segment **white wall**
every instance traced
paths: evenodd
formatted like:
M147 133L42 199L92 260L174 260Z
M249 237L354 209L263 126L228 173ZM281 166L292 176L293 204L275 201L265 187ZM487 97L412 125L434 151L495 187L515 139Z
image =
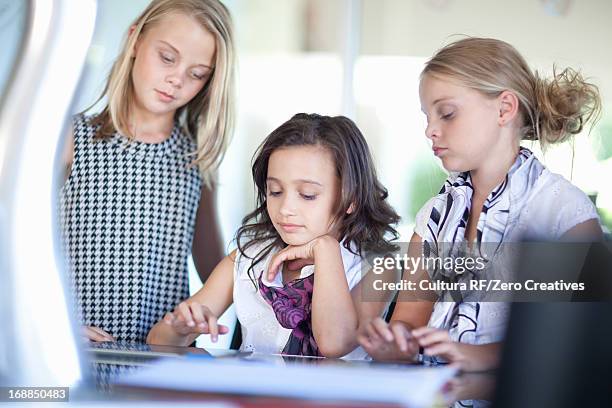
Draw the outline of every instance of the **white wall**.
M612 23L612 1L604 0L570 1L566 15L550 15L542 0L524 0L502 1L480 0L364 0L362 53L369 55L396 55L428 57L445 44L453 40L455 34L496 37L512 44L534 65L542 65L549 70L553 61L562 66L567 65L582 69L598 83L607 100L612 100ZM438 7L432 5L437 3L446 5Z

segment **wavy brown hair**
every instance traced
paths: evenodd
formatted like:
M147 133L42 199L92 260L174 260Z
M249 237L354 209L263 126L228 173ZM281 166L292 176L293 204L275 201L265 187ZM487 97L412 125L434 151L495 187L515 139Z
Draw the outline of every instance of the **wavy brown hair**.
M236 235L237 248L243 256L254 260L249 269L250 276L255 265L262 260L275 248L282 248L286 246L273 225L266 208L266 185L269 159L273 152L281 148L300 146L319 146L325 148L332 154L341 190L334 222L339 227L340 239L348 250L360 256L366 251L389 252L397 248L390 241L398 239L399 235L393 226L401 219L386 200L388 196L387 190L378 180L373 160L366 141L359 129L353 121L343 116L334 117L301 113L294 116L271 133L258 148L254 156L252 167L252 174L256 189L256 209L244 217ZM254 245L270 241L253 259L246 254L248 249ZM352 206L352 211L347 215L347 210Z
M586 124L591 121L593 125L601 114L601 101L598 89L595 85L587 82L579 72L569 67L559 71L554 67L552 77L548 78L532 71L525 60L513 46L501 40L486 38L468 37L449 44L441 49L426 63L421 75L431 75L451 79L494 98L507 89L516 94L520 102L520 111L523 121L520 138L527 140L538 140L542 148L546 148L549 144L561 143L581 132Z

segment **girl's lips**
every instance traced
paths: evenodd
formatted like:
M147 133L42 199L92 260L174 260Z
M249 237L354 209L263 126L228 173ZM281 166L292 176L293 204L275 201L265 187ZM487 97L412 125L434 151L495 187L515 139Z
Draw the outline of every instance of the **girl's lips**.
M155 90L158 95L159 98L164 102L170 102L174 100L175 98L171 95L165 93L156 89L157 90Z
M434 153L434 155L439 157L440 155L446 151L447 151L447 148L433 147L432 149Z
M286 232L295 232L303 227L302 225L292 224L279 223L279 226Z

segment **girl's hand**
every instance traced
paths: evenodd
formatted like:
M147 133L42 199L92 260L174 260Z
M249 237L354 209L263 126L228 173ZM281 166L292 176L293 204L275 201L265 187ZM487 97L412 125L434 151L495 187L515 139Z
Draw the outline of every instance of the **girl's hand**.
M465 356L462 351L462 344L451 340L448 330L439 329L428 327L422 327L412 331L413 336L416 338L420 346L424 348L424 354L431 356L437 356L442 358L451 363L457 363L460 365L465 360Z
M485 371L498 367L501 348L501 343L495 343L476 345L456 342L451 340L449 333L445 330L427 327L422 327L412 331L413 336L416 338L420 346L424 348L424 354L432 356L434 355L442 358L449 362L454 364L461 370L466 372Z
M268 280L272 281L280 271L280 267L284 262L288 262L288 268L291 270L295 270L300 269L304 266L314 264L315 254L319 245L339 245L335 239L327 235L325 235L314 239L305 244L297 246L290 245L277 253L273 256L268 266L267 274Z
M219 334L228 334L229 328L223 325L218 325L216 316L211 312L209 308L193 300L188 299L177 306L174 311L166 314L163 319L164 323L170 325L179 335L200 334L210 334L212 342L216 342Z
M115 338L103 330L99 328L91 326L82 326L82 335L88 340L96 342L116 342Z
M369 322L360 330L361 332L358 336L358 340L361 345L372 358L378 361L414 361L418 354L418 345L412 335L409 325L400 321L393 321L388 324L381 318L377 317Z

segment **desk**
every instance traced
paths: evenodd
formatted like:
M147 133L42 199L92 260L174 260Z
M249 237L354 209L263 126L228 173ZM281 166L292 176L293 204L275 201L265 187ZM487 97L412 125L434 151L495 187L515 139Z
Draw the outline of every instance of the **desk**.
M287 407L291 406L360 407L390 407L409 406L406 401L420 401L418 406L430 406L435 399L444 406L440 392L434 399L435 393L454 371L447 367L429 368L403 364L383 364L370 362L247 353L224 350L206 350L193 348L145 346L146 350L127 353L120 349L116 353L92 351L92 362L100 391L112 399L136 401L225 401L241 407ZM427 404L423 404L423 398L427 398ZM114 385L118 378L121 384Z

